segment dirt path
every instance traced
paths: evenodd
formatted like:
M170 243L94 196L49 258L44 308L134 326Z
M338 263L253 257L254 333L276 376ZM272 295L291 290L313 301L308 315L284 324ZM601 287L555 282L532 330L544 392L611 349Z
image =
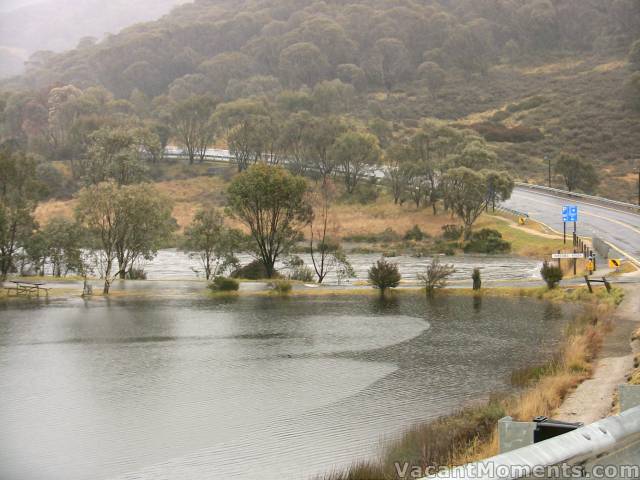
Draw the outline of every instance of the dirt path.
M627 376L633 369L633 361L634 355L631 344L632 333L640 326L640 285L627 285L623 287L625 291L625 298L615 314L614 329L604 340L601 356L596 363L593 377L584 382L571 394L567 398L553 417L563 421L591 423L607 416L611 413L613 397L618 385L626 382Z

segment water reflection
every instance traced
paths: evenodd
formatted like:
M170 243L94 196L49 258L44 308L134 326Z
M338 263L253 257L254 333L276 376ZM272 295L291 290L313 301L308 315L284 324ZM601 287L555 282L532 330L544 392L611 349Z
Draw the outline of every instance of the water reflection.
M181 300L130 300L53 302L50 306L11 303L0 310L0 386L4 395L0 407L0 478L58 479L146 478L302 478L374 453L382 436L395 434L408 425L448 412L484 395L507 387L511 370L543 359L550 354L563 328L561 307L525 299L472 299L461 297L406 295L386 298L336 296L312 298L243 297Z

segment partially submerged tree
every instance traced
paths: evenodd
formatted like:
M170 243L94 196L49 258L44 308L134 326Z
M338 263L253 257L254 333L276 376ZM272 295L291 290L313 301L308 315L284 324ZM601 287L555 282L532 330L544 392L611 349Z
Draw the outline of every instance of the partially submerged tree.
M322 283L328 274L332 271L341 271L347 276L353 271L337 238L337 225L331 213L331 203L334 192L332 184L328 183L321 187L321 191L316 195L313 202L314 214L309 224L310 230L310 253L315 273L318 279L318 283Z
M198 210L190 225L185 231L185 242L182 249L198 257L203 268L206 281L223 274L229 268L238 265L238 261L234 254L239 248L239 234L225 227L222 215L212 208Z
M103 293L108 294L113 280L118 277L124 278L127 272L139 258L152 259L161 245L175 228L175 222L171 216L171 202L149 185L118 186L113 182L105 182L84 189L79 193L76 213L78 221L87 229L96 251L97 267L104 279Z
M449 264L441 264L438 257L435 257L432 261L430 265L426 268L425 273L418 274L418 278L425 287L428 296L433 296L435 289L445 288L448 279L455 271L454 266Z
M309 223L313 214L306 198L307 185L304 178L293 175L282 167L257 164L235 177L228 189L228 213L240 221L249 229L255 243L254 247L258 259L263 262L268 278L272 278L275 272L275 264L278 258L289 249L298 238L300 229Z
M381 295L384 295L387 289L395 288L400 284L401 276L397 264L391 263L383 259L379 259L368 271L368 278L373 287L380 290Z
M15 267L16 257L19 251L26 243L37 225L33 216L41 187L36 176L36 162L33 158L15 150L11 145L2 145L0 151L0 282L5 281L8 275Z

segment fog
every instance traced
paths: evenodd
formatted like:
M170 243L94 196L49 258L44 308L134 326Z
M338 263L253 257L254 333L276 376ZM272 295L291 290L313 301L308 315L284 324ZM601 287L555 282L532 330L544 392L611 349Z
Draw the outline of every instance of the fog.
M62 51L75 47L80 39L88 36L100 39L107 33L115 33L128 26L139 22L157 19L168 12L176 5L188 3L189 0L42 0L0 0L0 76L6 77L20 72L24 62L33 52L41 50Z

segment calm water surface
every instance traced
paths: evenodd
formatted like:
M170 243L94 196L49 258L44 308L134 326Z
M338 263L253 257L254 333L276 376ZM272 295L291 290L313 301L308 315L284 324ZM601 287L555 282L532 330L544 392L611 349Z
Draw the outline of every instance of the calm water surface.
M506 387L511 369L548 357L564 324L560 307L527 299L442 298L430 303L417 295L383 303L371 297L278 298L240 298L229 300L101 301L68 301L46 304L0 303L0 479L188 479L223 478L298 479L375 454L382 438L395 435L414 422L432 418Z

